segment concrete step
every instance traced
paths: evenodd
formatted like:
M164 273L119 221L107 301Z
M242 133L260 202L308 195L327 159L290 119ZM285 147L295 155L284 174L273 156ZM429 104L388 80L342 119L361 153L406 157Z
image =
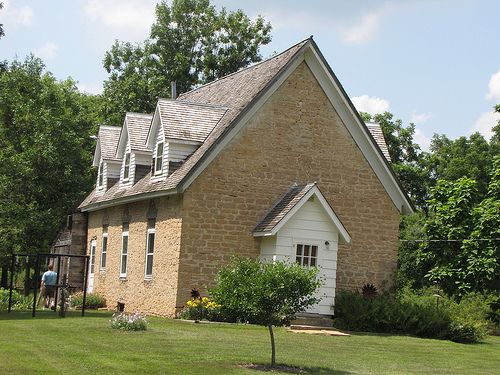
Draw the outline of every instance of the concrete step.
M333 320L331 316L316 314L304 313L296 315L296 319L291 322L292 325L299 326L327 327L333 327Z

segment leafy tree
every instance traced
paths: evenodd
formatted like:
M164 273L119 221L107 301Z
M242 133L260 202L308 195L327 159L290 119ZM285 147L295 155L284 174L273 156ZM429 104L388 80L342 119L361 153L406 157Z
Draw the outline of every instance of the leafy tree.
M238 70L262 59L258 49L271 41L271 25L260 16L252 20L240 10L229 12L224 8L218 12L208 0L173 0L171 7L165 0L156 5L156 20L151 29L150 38L140 44L134 44L117 41L105 55L104 66L109 74L109 79L104 83L105 117L112 123L121 123L124 111L152 112L158 97L170 97L170 82L176 81L178 92L185 92L200 84L203 84Z
M305 268L295 263L291 264L282 262L270 263L260 263L255 260L236 258L228 265L221 268L218 274L216 287L210 291L215 301L231 312L231 316L235 316L241 321L247 321L268 327L270 335L272 348L271 365L275 366L275 344L273 326L282 326L289 323L296 313L304 311L308 307L318 303L319 299L313 296L322 283L318 276L318 268Z
M388 148L389 154L391 158L391 164L394 171L410 196L418 207L426 207L426 200L428 197L428 189L429 183L424 163L425 153L422 152L418 144L414 142L415 124L410 124L405 128L400 119L394 119L393 114L386 112L382 114L371 115L367 113L360 113L365 122L372 121L379 123L382 129Z
M0 24L0 38L5 35L4 29L3 28L3 24ZM3 7L3 4L4 3L0 2L0 11Z
M417 255L418 264L426 271L426 277L431 282L438 282L446 293L461 295L470 291L500 291L500 285L500 202L500 157L497 157L493 164L487 196L480 203L476 188L477 184L472 178L463 177L454 182L439 180L436 186L432 191L432 198L430 202L430 214L426 221L424 228L428 241L422 244Z
M93 101L86 96L79 93L74 82L70 79L60 82L44 69L42 61L30 55L24 61L4 62L5 68L0 73L0 256L14 252L34 252L47 250L66 214L79 203L92 186L93 180L91 166L93 141L90 137L96 130L91 120L93 109Z

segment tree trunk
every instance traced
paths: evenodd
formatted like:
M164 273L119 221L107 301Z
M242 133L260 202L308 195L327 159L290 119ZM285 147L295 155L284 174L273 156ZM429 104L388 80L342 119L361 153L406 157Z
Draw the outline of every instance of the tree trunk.
M271 340L272 352L271 363L271 367L274 367L276 363L275 354L275 343L273 331L271 323L270 325L269 323L268 327L270 335Z

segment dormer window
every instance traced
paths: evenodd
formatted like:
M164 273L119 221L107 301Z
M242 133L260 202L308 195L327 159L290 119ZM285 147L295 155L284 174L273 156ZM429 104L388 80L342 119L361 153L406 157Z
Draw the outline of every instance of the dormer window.
M125 156L124 168L123 179L126 180L129 178L130 162L130 153L126 153Z
M155 174L158 174L162 172L163 158L163 142L159 142L157 146L156 153L155 170Z
M103 162L101 161L99 166L98 177L98 187L102 187L103 185Z

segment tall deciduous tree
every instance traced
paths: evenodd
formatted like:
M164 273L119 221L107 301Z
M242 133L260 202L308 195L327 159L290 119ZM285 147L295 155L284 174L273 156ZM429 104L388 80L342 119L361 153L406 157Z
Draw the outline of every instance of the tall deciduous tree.
M91 168L91 159L94 142L90 137L96 130L92 120L93 108L93 99L79 93L74 82L70 79L59 82L50 73L46 72L40 59L31 56L22 61L4 62L5 69L0 71L0 255L15 252L34 252L47 250L66 214L79 203L91 188L93 180Z
M261 263L255 260L245 259L236 259L230 264L221 268L218 274L216 287L210 291L215 301L220 304L239 320L245 322L249 321L267 327L270 334L272 351L271 362L272 366L276 364L275 353L275 344L273 326L282 326L289 323L296 313L304 311L308 307L320 301L313 295L322 284L322 280L318 278L318 268L305 268L295 263L291 264L281 262L271 263Z
M252 20L240 10L229 12L225 9L218 11L210 4L209 0L173 0L171 7L165 0L156 6L156 20L151 29L150 38L140 45L117 41L105 55L104 66L110 77L104 84L105 114L110 123L121 123L125 111L152 112L158 97L170 97L170 82L176 80L178 92L185 92L200 84L209 82L262 59L258 49L270 42L271 25L260 16Z

